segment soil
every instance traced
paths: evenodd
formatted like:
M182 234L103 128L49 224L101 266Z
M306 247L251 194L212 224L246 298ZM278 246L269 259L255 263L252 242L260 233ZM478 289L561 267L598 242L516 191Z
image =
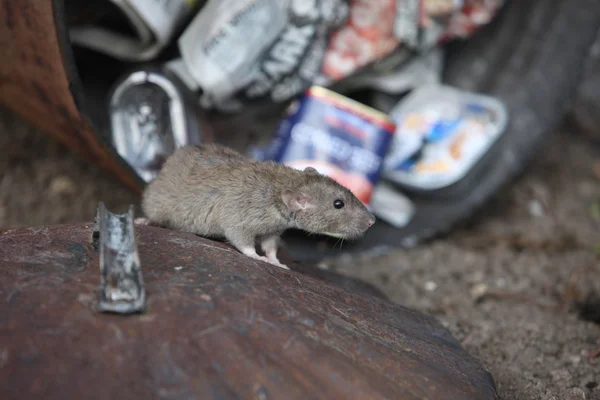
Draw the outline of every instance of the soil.
M502 399L600 399L600 145L566 127L551 137L519 181L509 186L487 207L479 213L475 222L444 237L407 250L399 250L373 257L352 258L341 256L335 260L323 262L318 266L362 279L379 287L393 301L436 316L455 336L470 353L481 360L493 375ZM0 159L0 229L25 226L92 220L98 202L103 201L112 212L123 212L130 203L138 205L138 198L96 167L85 163L7 111L0 109L0 148L4 152Z

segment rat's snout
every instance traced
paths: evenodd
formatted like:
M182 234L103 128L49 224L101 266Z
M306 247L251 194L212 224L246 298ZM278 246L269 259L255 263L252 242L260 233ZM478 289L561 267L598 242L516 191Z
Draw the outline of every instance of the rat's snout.
M368 229L376 222L376 218L373 214L369 213L367 218L364 220L363 225L363 230L367 230Z
M368 227L371 227L376 221L376 219L375 215L371 214L370 217L369 221L368 222Z

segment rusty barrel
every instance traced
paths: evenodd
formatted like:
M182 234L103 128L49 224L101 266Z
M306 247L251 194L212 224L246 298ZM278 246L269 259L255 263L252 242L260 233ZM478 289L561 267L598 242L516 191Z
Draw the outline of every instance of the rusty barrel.
M323 280L249 259L228 246L192 235L153 227L137 227L137 239L148 301L145 313L125 316L97 312L95 307L100 276L98 255L91 244L93 223L7 230L0 234L0 399L64 399L95 398L144 399L148 398L197 399L495 399L494 380L434 318L400 306L361 291L352 292Z
M0 0L0 47L2 51L2 57L0 61L0 103L9 108L44 132L48 133L91 163L98 165L111 173L127 185L138 192L143 188L143 184L134 172L118 155L108 140L108 136L100 133L88 116L89 112L85 108L84 90L77 72L68 35L64 0Z

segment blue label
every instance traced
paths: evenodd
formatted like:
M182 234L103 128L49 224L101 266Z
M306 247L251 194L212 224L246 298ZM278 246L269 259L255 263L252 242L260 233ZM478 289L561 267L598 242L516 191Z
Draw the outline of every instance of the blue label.
M330 101L314 97L309 93L298 100L296 110L283 120L269 149L265 154L266 158L282 163L289 163L293 161L306 160L323 162L337 167L346 172L354 173L363 176L374 186L380 179L383 159L391 143L393 132L393 125L387 121L379 125L348 109L336 106L334 99Z

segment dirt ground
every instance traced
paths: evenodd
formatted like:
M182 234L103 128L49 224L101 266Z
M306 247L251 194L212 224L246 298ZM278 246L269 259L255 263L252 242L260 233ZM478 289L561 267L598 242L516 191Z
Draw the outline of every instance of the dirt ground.
M368 281L383 290L392 301L435 315L456 336L470 353L484 362L495 378L501 399L600 399L600 147L570 129L564 129L552 137L520 181L500 193L469 227L455 231L449 236L414 248L367 259L340 259L321 263L320 268L329 268ZM92 220L98 200L103 200L112 211L122 211L131 203L137 204L137 198L107 175L73 156L7 111L0 110L0 229L4 228Z

